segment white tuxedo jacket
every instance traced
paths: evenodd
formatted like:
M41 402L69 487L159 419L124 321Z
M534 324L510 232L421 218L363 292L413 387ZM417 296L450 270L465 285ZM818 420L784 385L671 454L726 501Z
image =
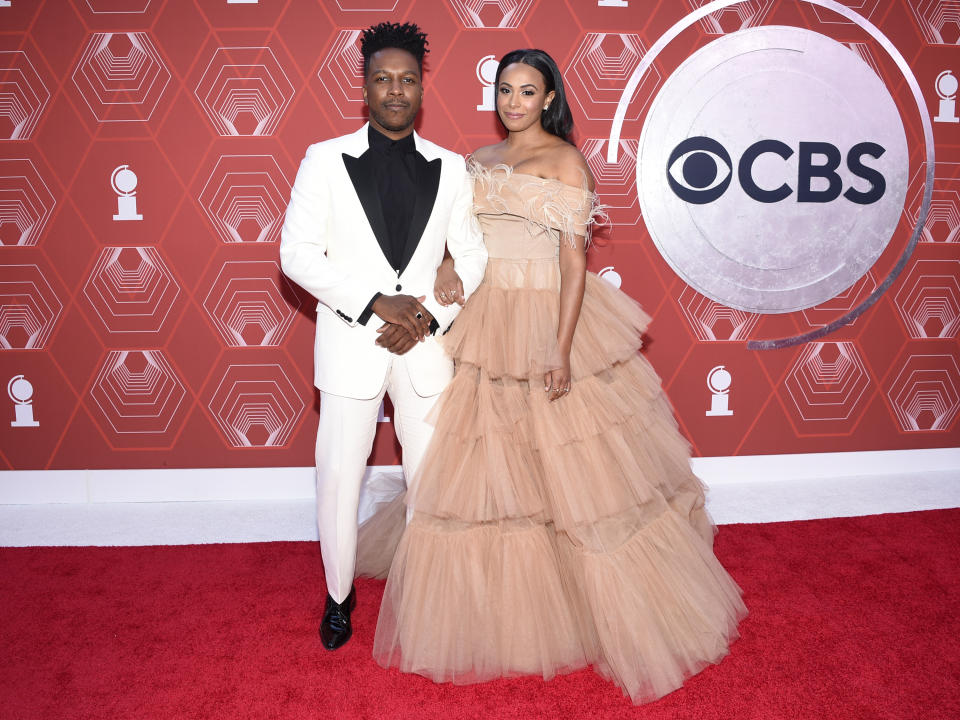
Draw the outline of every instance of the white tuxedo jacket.
M415 149L428 161L420 167L418 191L407 248L399 273L392 268L381 248L387 246L387 230L374 183L368 148L368 124L356 132L309 146L294 183L281 235L280 256L284 273L318 299L315 350L315 386L323 392L359 399L374 398L382 388L391 359L389 351L375 344L382 321L375 313L364 326L357 320L377 291L385 295L404 294L427 297L423 304L438 321L441 334L449 327L461 306L440 306L432 295L437 270L448 247L467 297L477 288L484 274L487 256L478 225L472 218L472 188L463 158L414 134ZM405 354L412 383L417 393L426 397L441 392L452 376L454 367L433 336L428 338Z

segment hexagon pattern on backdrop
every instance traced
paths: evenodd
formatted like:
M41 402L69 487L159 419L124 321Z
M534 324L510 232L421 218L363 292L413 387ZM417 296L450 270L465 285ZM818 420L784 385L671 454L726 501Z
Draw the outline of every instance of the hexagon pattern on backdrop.
M29 140L41 117L50 99L50 93L34 67L28 55L24 51L2 50L0 54L0 115L5 121L5 127L0 137L10 140Z
M898 258L892 250L852 285L819 306L780 315L758 315L723 306L688 287L661 257L647 232L638 199L636 164L643 122L662 84L689 55L725 34L766 25L795 25L823 33L848 47L894 90L911 150L907 199L898 233L908 238L923 195L922 135L909 92L878 42L830 10L794 0L746 0L697 21L661 54L628 99L616 162L607 160L612 120L631 75L665 30L708 0L671 3L523 0L325 0L231 3L226 0L41 0L0 7L0 332L1 358L31 382L38 427L0 427L0 463L7 467L44 468L311 466L318 407L311 376L316 301L282 276L276 251L294 175L308 143L353 131L364 121L359 30L378 20L419 22L429 36L421 135L463 153L500 138L491 103L490 62L514 47L542 47L558 59L577 127L574 137L594 176L609 219L588 256L589 269L636 298L653 317L643 350L665 382L679 421L697 454L780 453L957 446L960 405L960 129L954 79L960 75L960 17L955 2L925 0L843 3L881 28L911 65L932 119L936 154L931 210L910 261L889 288L882 285ZM880 289L885 291L864 314L811 343L769 351L748 351L746 341L823 330ZM720 365L730 374L729 415L712 414L708 376ZM390 424L383 423L370 464L399 462ZM49 452L4 452L27 443Z

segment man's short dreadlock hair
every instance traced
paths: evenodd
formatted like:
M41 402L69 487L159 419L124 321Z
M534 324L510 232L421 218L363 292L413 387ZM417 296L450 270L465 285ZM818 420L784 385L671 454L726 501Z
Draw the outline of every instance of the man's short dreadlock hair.
M418 63L418 67L422 74L423 58L428 51L426 47L428 43L426 36L416 24L408 23L401 24L384 22L373 26L362 31L361 50L363 61L363 70L365 78L368 71L370 58L375 53L386 48L397 48L407 51L415 57Z

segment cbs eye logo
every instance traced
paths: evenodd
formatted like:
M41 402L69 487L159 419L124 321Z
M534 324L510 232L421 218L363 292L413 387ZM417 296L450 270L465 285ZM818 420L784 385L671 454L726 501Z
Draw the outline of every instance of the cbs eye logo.
M869 189L864 191L851 186L843 190L843 180L837 171L844 159L841 149L831 143L803 141L798 143L796 191L787 181L772 189L763 188L755 179L753 169L757 159L766 154L774 154L786 162L796 152L785 142L764 138L748 146L736 164L736 173L739 184L747 196L760 203L778 203L795 194L798 203L829 203L841 196L858 205L870 205L881 199L886 191L886 181L878 170L864 163L864 157L878 159L884 155L886 149L877 143L867 141L854 144L846 153L845 162L850 174L869 183ZM667 182L674 194L682 200L692 204L703 205L716 201L725 193L732 181L734 164L729 153L721 143L707 136L695 136L680 142L669 155L666 165ZM827 189L813 189L813 179L826 180Z

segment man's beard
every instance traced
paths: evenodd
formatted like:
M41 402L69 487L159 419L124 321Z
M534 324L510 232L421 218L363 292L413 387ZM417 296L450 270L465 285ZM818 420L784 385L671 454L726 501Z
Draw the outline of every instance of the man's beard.
M370 117L383 128L391 132L401 132L408 129L414 124L418 110L410 109L409 115L399 118L395 116L391 119L391 113L386 113L382 114L370 107Z

